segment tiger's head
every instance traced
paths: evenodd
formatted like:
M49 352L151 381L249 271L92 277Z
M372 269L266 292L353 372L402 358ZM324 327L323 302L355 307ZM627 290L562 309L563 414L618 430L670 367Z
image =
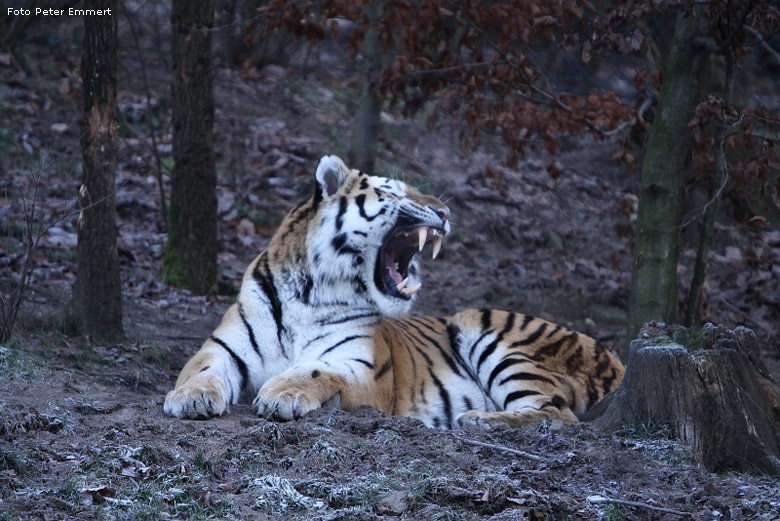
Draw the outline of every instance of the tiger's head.
M381 314L392 317L408 314L421 284L415 255L431 242L433 259L439 254L443 237L450 232L449 209L439 199L424 194L401 181L370 175L348 168L340 158L332 155L321 158L316 171L315 193L310 199L290 212L273 238L269 247L278 264L294 263L306 271L303 284L309 287L296 291L309 300L324 303L367 301L374 304Z

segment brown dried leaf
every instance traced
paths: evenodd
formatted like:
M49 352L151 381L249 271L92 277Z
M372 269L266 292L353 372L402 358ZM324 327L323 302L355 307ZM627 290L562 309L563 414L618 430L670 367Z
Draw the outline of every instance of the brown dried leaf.
M552 163L547 166L547 171L553 179L557 181L557 179L561 176L562 172L561 168L556 163Z
M648 70L642 70L637 72L634 79L634 85L637 90L641 90L645 85L647 81L648 74Z

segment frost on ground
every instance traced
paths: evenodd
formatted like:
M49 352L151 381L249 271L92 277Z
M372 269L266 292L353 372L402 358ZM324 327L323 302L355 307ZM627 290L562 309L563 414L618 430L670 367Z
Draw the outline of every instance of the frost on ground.
M452 432L426 428L415 420L385 416L368 407L349 413L337 410L320 410L297 422L277 423L255 417L247 405L234 406L226 416L208 421L181 421L161 415L164 381L157 392L111 376L84 376L93 371L52 368L39 359L26 362L27 371L0 390L0 519L382 519L400 516L409 519L675 519L680 511L696 519L776 519L780 514L780 491L773 479L740 475L719 475L700 470L677 444L665 438L663 429L637 428L606 437L585 424L561 431L545 424L525 429L468 430Z

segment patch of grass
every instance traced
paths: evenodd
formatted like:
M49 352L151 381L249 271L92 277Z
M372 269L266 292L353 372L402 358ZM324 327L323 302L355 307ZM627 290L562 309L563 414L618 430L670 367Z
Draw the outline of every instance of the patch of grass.
M74 247L73 249L52 249L48 250L48 258L49 262L57 264L68 262L75 262L77 259L77 251Z
M366 440L364 439L355 437L355 438L350 439L349 443L348 444L349 448L353 450L362 450L366 448Z
M676 439L674 435L673 428L670 424L660 423L656 423L651 420L650 421L626 425L614 433L618 436L651 439L659 439L672 440Z
M177 445L185 449L193 449L197 447L196 441L195 440L196 434L192 433L188 433L190 434L185 434L180 436L176 441Z
M66 367L78 370L89 372L96 370L105 368L105 361L101 360L93 350L85 347L83 350L75 350L67 353L62 357L63 363Z
M198 451L195 456L193 462L196 468L205 473L210 474L214 473L214 467L213 462L209 459L200 451Z
M160 494L155 491L152 487L143 485L139 487L135 492L131 498L134 504L131 513L133 519L137 519L143 521L161 519L166 510L166 506Z
M36 337L35 344L50 352L50 346L61 342L62 338L61 332L63 329L63 316L59 313L51 312L35 311L19 318L18 325L23 331L33 333ZM39 358L38 362L44 362L44 360Z
M341 499L341 503L342 507L358 507L369 510L376 501L378 491L370 488L361 488L359 489L351 489L347 495Z
M19 475L23 474L24 470L24 465L19 457L15 453L0 447L0 470L12 470Z
M626 519L627 514L619 505L610 503L601 506L602 519L609 521L622 521Z
M597 436L593 433L584 429L580 424L578 425L576 424L570 428L563 431L564 434L575 439L579 441L587 442L591 442L597 439Z
M141 485L136 489L131 498L133 504L128 513L127 519L138 520L155 520L169 518L194 520L221 519L236 514L235 509L231 503L222 499L214 499L210 493L191 490L187 492L183 489L169 486L169 480L164 480L160 483L154 483Z
M163 457L157 449L149 445L144 444L140 449L136 458L143 463L148 466L155 465L160 465L163 461Z
M7 219L0 221L0 236L7 239L14 239L17 241L23 241L26 236L26 227L23 220L17 220L11 221ZM10 253L16 253L20 250L18 244L14 244L13 241L6 240L3 247L8 247Z
M236 512L230 502L221 499L215 500L206 498L210 498L208 494L203 494L198 497L191 497L187 500L176 503L173 514L183 519L193 520L222 519Z
M37 358L22 349L8 345L6 346L0 346L0 371L5 379L12 381L29 381L37 377L42 364Z
M143 362L151 365L157 368L165 370L171 370L174 363L169 349L156 345L150 345L141 347L141 358Z
M268 475L252 480L249 486L257 496L257 500L252 508L263 510L271 514L280 514L290 511L320 512L327 509L325 502L302 494L295 489L288 479L279 476Z
M381 427L375 431L375 436L376 440L384 446L390 443L399 443L403 441L403 436L395 430L387 428Z
M54 495L63 500L69 503L77 503L80 496L80 487L74 478L67 478L61 486L54 491Z
M320 439L315 442L310 449L306 450L306 457L318 457L323 458L329 462L334 463L342 458L340 451L325 441Z
M237 462L238 467L242 472L250 474L255 474L259 472L262 472L265 466L265 459L261 452L254 449L247 450L240 450L232 456Z
M427 501L426 499L428 494L428 483L426 479L411 488L409 498L410 498L409 509L412 512L418 511L424 507Z

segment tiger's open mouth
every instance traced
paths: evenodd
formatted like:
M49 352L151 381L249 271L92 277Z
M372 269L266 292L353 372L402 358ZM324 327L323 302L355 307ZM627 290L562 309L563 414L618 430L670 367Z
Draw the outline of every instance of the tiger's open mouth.
M390 296L408 300L421 288L421 282L409 287L409 268L416 253L422 251L426 243L433 243L432 258L436 258L441 248L442 240L445 234L442 228L423 226L404 226L393 229L381 247L377 258L375 274L375 282L380 291Z

